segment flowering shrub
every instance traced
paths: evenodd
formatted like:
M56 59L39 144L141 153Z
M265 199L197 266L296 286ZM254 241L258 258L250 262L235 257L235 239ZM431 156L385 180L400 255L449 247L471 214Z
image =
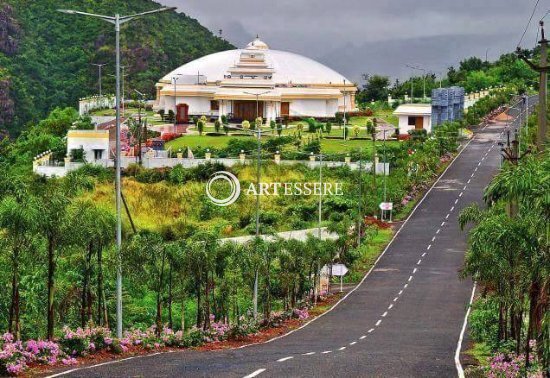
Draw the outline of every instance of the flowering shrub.
M524 377L537 378L543 376L535 358L536 352L536 341L531 339L530 344L533 351L529 359L530 365L528 369L525 368L525 354L516 355L515 353L502 353L500 352L488 358L488 365L483 367L484 375L490 378L507 378Z
M241 316L236 324L231 327L228 333L228 339L236 340L240 340L249 335L254 334L258 331L258 324L255 319L251 316L247 317Z
M307 308L303 308L305 309L294 309L293 312L293 317L301 320L309 318L309 313Z

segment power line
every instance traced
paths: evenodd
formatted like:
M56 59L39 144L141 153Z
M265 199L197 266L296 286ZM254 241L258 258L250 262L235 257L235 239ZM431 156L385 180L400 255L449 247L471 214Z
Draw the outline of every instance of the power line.
M540 1L541 0L537 0L534 7L528 22L518 43L517 47L520 47L521 44L529 27L533 17L536 11L536 9Z

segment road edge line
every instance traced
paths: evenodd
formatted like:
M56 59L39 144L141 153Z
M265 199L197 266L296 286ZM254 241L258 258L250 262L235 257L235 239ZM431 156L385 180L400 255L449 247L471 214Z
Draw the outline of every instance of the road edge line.
M450 163L416 205L399 228L385 248L375 261L372 266L357 285L329 309L301 326L286 333L266 341L248 344L234 348L229 349L242 349L251 346L265 344L278 340L287 336L306 327L318 319L331 312L343 301L360 287L374 269L380 260L384 255L412 216L434 188L445 175L450 168L463 152L475 138L474 135L464 146L453 159Z
M462 347L462 344L467 326L469 314L470 314L475 294L477 285L477 284L474 280L474 283L467 311L466 312L463 324L457 345L457 350L456 348L455 354L454 361L455 359L455 364L459 378L464 378L465 376L460 360L460 355Z

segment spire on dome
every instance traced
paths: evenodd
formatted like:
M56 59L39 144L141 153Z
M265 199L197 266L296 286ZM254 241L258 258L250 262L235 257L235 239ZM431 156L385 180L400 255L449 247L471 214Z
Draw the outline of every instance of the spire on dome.
M255 39L246 46L246 49L255 50L267 50L270 48L269 47L266 43L261 40L260 39L258 34Z

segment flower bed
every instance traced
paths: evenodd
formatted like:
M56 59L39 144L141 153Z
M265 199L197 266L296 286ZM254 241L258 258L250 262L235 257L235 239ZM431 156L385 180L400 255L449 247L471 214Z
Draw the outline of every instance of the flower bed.
M221 321L215 322L214 315L210 315L210 327L206 329L192 328L186 332L176 331L166 327L158 333L154 325L146 330L134 329L125 332L121 339L113 338L109 329L100 327L79 328L75 330L65 327L62 336L54 341L32 340L24 341L15 341L13 335L9 333L5 333L0 340L0 375L18 375L23 373L30 367L34 366L73 365L78 363L78 359L101 353L117 355L134 350L157 350L163 348L188 348L217 343L228 340L239 341L245 340L248 336L256 334L261 327L257 322L250 318L241 317L237 323L231 326ZM305 320L310 316L307 308L290 310L283 313L273 313L269 321L264 322L263 326L268 328L281 326L283 322L294 319Z

